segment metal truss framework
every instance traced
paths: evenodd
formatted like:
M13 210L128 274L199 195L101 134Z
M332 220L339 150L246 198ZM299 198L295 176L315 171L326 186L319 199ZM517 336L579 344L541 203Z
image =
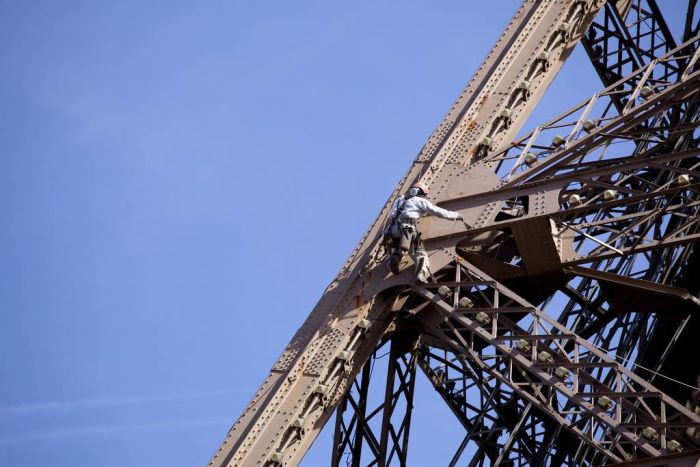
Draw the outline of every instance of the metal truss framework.
M361 458L364 465L389 465L393 462L406 465L411 416L417 363L418 359L417 335L390 340L390 350L383 355L388 357L386 388L384 397L376 408L368 408L369 392L369 385L375 363L378 359L378 353L383 351L383 346L378 347L371 359L367 361L360 375L338 408L332 465L344 463L359 467ZM362 455L363 448L371 454L371 460ZM348 419L343 418L345 414L349 415Z
M427 327L463 360L470 360L484 382L494 378L506 384L523 400L529 404L524 410L533 405L580 438L587 440L590 447L616 461L637 457L638 450L654 457L660 454L652 439L643 433L647 427L662 429L658 442L661 449L666 449L669 439L682 439L684 430L693 414L586 340L581 338L473 266L465 266L464 280L446 284L441 291L442 295L457 297L459 293L469 296L466 307L450 304L430 291L419 289L418 294L434 303L439 314L420 317ZM504 449L509 449L512 442L504 444ZM669 419L666 413L673 413L675 418ZM516 434L519 428L516 424L512 431Z
M336 414L332 465L407 465L416 372L420 369L466 431L449 465L599 465L657 460L655 465L691 465L700 455L700 411L687 402L700 362L682 358L698 346L693 340L700 332L700 282L700 253L692 248L700 237L700 30L695 0L687 1L683 32L673 35L655 0L583 1L524 1L480 69L430 139L378 217L262 385L213 458L210 465L295 465L335 410ZM416 288L409 263L402 275L388 275L380 232L394 198L418 179L430 184L439 205L463 213L466 225L426 218L420 225L437 283ZM525 119L579 39L603 83L604 89L523 137L513 140Z

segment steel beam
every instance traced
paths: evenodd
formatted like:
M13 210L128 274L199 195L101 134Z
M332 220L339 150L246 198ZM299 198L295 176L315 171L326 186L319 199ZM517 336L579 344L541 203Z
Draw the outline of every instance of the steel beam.
M564 2L551 0L526 0L521 6L486 59L446 117L434 133L340 272L285 350L239 419L233 426L210 462L213 467L222 465L298 463L330 415L328 408L336 407L386 329L394 296L373 297L367 300L362 299L363 293L375 278L368 277L366 272L376 264L381 249L381 231L393 200L419 178L430 184L446 166L467 162L476 157L482 157L498 146L511 140L572 50L604 2L597 0ZM331 387L326 401L315 392L319 384ZM374 326L366 332L359 329L357 324L367 318ZM305 418L305 428L294 427L294 419ZM345 360L337 359L340 352L349 352ZM510 109L507 118L500 110Z
M333 464L371 465L406 464L416 363L420 366L468 432L451 461L455 465L473 442L476 452L469 465L508 463L542 465L597 465L663 455L697 445L684 431L699 427L697 415L639 374L662 370L674 344L685 338L683 329L693 329L698 291L677 280L694 260L693 246L700 238L700 160L698 130L700 74L695 2L689 2L683 43L677 47L655 0L626 0L607 5L595 23L593 19L604 1L524 1L491 52L430 139L305 323L300 328L209 465L293 465L298 463L333 411L337 411ZM438 285L414 289L410 271L394 276L387 274L380 234L393 200L417 179L430 184L438 202L465 215L466 225L427 219L420 225ZM606 87L601 92L511 143L525 119L581 37ZM383 402L377 407L367 406L376 347L392 341ZM683 320L672 340L659 347L663 326L675 314ZM421 333L421 347L398 347L398 342ZM656 349L651 369L638 367ZM475 308L460 306L460 297L469 297ZM446 378L447 371L461 375L456 379Z

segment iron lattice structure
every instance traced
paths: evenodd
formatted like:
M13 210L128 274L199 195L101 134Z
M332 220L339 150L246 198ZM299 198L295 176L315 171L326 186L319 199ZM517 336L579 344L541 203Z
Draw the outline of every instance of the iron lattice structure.
M694 465L700 455L700 393L692 390L700 363L696 340L700 335L700 251L693 248L700 236L700 99L700 24L695 0L670 2L665 8L685 8L685 23L672 32L655 0L527 0L521 5L484 62L430 138L340 272L291 341L210 462L211 466L296 465L329 419L336 412L332 465L407 465L415 382L423 373L464 428L464 437L449 465ZM416 286L410 263L399 276L389 274L381 235L393 200L417 180L428 184L438 205L462 213L465 225L427 217L420 225L436 283ZM581 41L602 82L601 91L523 136L514 140L530 112L573 49ZM379 352L388 356L385 373L372 368ZM379 404L369 404L371 389L384 395Z

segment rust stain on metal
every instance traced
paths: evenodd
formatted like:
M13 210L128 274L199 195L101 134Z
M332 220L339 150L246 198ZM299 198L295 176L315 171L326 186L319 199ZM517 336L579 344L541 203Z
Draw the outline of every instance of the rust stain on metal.
M483 97L481 101L479 102L478 107L479 110L483 109L488 102L491 96L492 95L488 94L487 95Z
M691 202L670 205L663 215L649 210L649 200L664 197L669 200L682 189L692 195L695 185L678 179L691 169L694 182L700 179L694 168L700 155L699 142L679 152L663 152L676 146L639 139L637 129L642 121L659 131L670 109L690 125L700 73L682 69L690 51L700 49L700 38L690 38L681 46L674 45L663 17L651 0L619 0L604 12L606 21L594 24L597 40L587 33L603 0L561 1L525 1L431 140L441 142L438 151L421 152L396 191L403 191L411 180L426 176L447 204L464 215L464 225L425 221L420 226L427 247L437 284L381 288L387 269L370 253L387 213L388 203L285 352L303 353L287 377L273 371L248 407L209 464L213 467L256 464L272 467L297 465L341 400L332 465L348 459L354 464L387 463L383 454L404 452L409 443L409 421L413 402L413 375L418 364L457 414L466 413L466 388L475 387L489 396L468 409L491 417L500 413L504 389L525 407L514 425L546 428L536 410L568 430L565 438L553 433L546 444L527 439L539 452L534 456L546 464L553 449L567 465L600 465L639 457L651 458L696 446L685 434L689 423L700 431L700 417L592 343L606 342L604 333L626 329L627 307L630 296L650 309L634 318L638 329L647 326L647 314L673 330L678 322L662 313L685 305L690 316L700 310L695 283L686 280L691 292L624 275L640 256L656 252L674 259L700 241L699 206ZM580 37L606 86L586 107L576 107L517 142L510 144ZM626 107L617 88L635 89L642 66L622 79L621 66L633 62L635 46L661 72L657 64L673 64L659 87L647 99ZM694 352L693 332L687 332L674 341L653 334L645 345L650 350L640 363L665 371L656 355ZM388 354L385 397L377 409L368 405L372 364L360 376L359 369L380 352ZM585 117L597 121L590 133L571 136L566 147L552 148L548 141L537 140L540 129L553 132ZM684 263L648 265L647 277L684 276L700 263L695 251ZM638 147L625 158L587 160L585 170L578 169L575 162L621 141ZM376 429L364 420L367 413L378 414L384 412L376 450L352 448L353 443ZM611 232L610 245L595 238L566 236L553 226L564 220L589 232ZM503 378L498 368L515 368L528 378L528 388ZM532 390L566 400L562 406L532 404ZM523 445L524 436L509 424L494 423L494 432L510 432L512 446ZM572 284L571 275L577 276L568 307L550 298ZM632 355L640 348L638 338L619 341L618 353ZM522 465L530 462L529 453L516 461L517 449L505 448L497 456ZM629 34L631 45L618 43L629 24L646 29L643 34ZM565 206L559 195L581 194L582 206ZM627 195L602 203L604 189L614 189ZM579 320L586 325L584 337L563 324ZM608 399L613 376L626 383ZM645 38L659 30L659 43L649 50ZM371 328L349 322L371 313ZM688 375L698 373L700 366L689 359L686 363ZM648 427L619 423L626 420L653 421ZM616 105L596 106L592 103L604 96ZM679 225L670 226L663 216L677 214ZM465 171L451 165L472 163L483 159ZM617 415L599 409L614 403ZM585 385L578 386L578 372L586 375ZM532 166L526 160L532 148L536 159ZM465 371L459 367L466 359L474 363ZM519 321L537 324L524 331ZM649 171L656 177L631 177ZM620 53L600 54L612 46ZM655 426L666 439L660 445ZM348 391L357 376L357 391ZM475 338L487 345L476 349ZM621 403L645 399L645 404ZM600 290L592 299L587 290ZM556 361L557 368L542 367Z

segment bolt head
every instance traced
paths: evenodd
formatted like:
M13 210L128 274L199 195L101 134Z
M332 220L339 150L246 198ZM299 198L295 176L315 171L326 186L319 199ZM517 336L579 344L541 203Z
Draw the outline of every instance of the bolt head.
M681 452L683 449L680 443L675 440L672 440L667 443L667 448L670 452L674 453Z
M647 98L654 94L654 89L648 86L643 86L640 90L640 96L646 99Z

